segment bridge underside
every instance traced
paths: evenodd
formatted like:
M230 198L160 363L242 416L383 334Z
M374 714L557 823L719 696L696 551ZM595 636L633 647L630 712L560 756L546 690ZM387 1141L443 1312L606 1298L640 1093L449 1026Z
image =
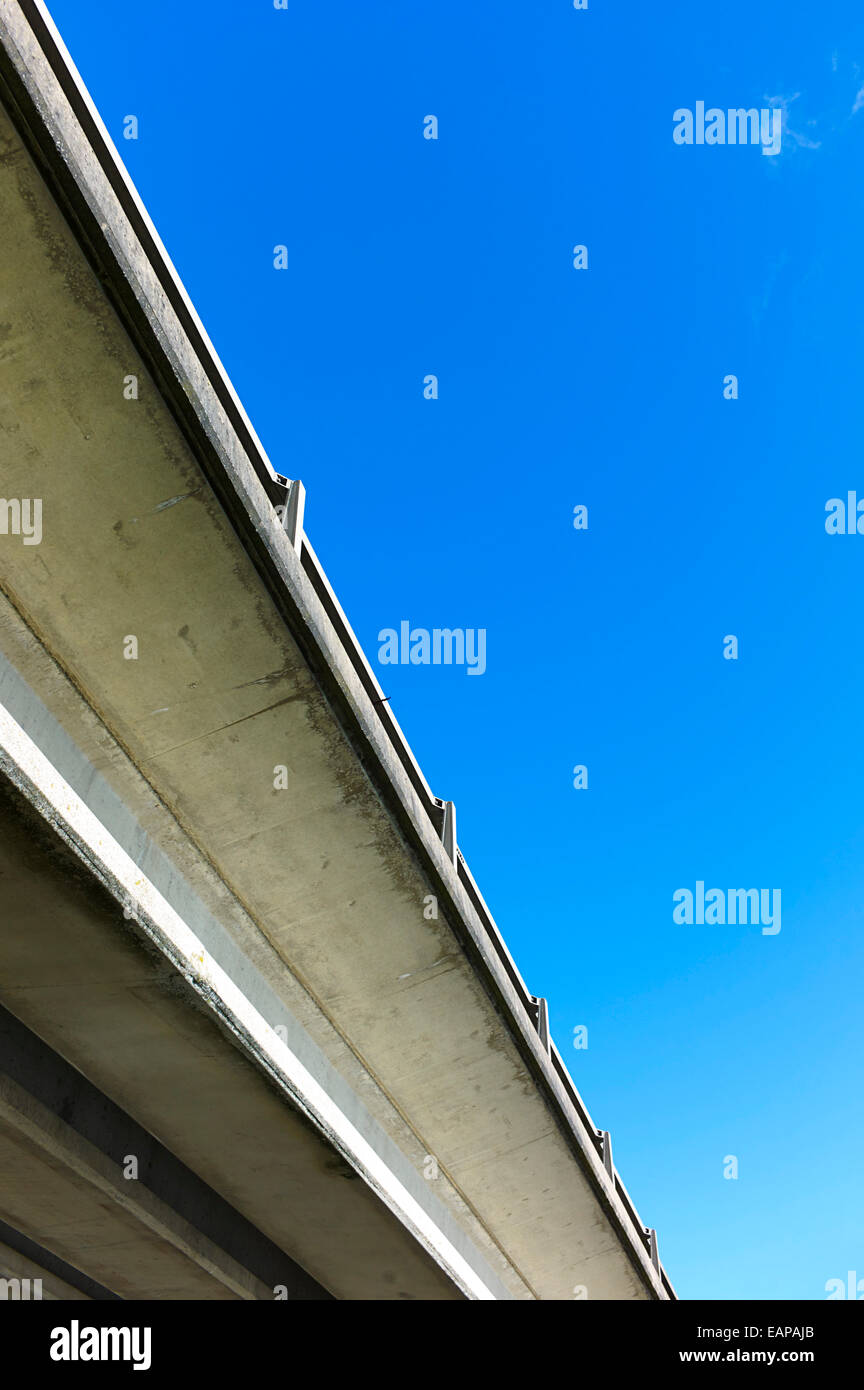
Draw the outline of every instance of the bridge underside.
M241 1052L177 970L143 936L135 922L10 780L0 783L0 877L6 929L0 935L0 977L4 982L0 1027L0 1212L0 1240L26 1254L30 1242L71 1266L63 1281L81 1296L182 1299L274 1298L274 1288L291 1298L395 1298L447 1299L461 1296L444 1273L318 1131ZM43 1266L43 1289L50 1290L55 1281ZM123 1097L122 1109L101 1087Z
M39 1269L56 1296L148 1298L288 1298L569 1299L583 1285L592 1299L661 1299L674 1296L599 1137L530 1010L530 999L457 855L442 843L428 789L379 704L306 537L286 535L272 505L280 490L262 471L253 439L149 240L149 230L31 5L8 4L0 21L0 456L5 498L41 500L40 543L8 530L0 541L0 1272Z

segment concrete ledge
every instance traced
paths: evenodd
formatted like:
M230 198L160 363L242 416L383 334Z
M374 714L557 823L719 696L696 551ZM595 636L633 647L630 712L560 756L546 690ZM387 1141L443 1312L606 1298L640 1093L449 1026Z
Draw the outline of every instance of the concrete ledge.
M538 1037L535 1005L460 854L449 858L439 837L440 810L391 713L305 535L299 536L299 552L280 526L271 504L284 495L103 127L40 3L8 4L0 20L4 98L45 178L181 429L191 451L326 698L335 719L404 840L407 852L441 902L444 916L494 1004L567 1145L595 1193L598 1209L616 1233L649 1297L675 1297L667 1278L651 1261L646 1233L616 1173L604 1167L598 1134L555 1049L547 1049ZM124 879L102 862L105 880L167 948L165 907L171 905L150 880L139 902ZM255 1020L227 1004L230 975L220 976L216 992L226 1023L265 1066L275 1062L271 1041ZM206 946L199 936L191 945L204 947L200 972L175 932L175 960L203 993L214 985ZM60 817L80 853L93 855L89 840L107 828L84 830L78 805L74 830ZM38 779L45 809L52 805L45 768ZM283 1055L275 1073L285 1085L291 1068ZM309 1106L319 1124L324 1120L323 1103ZM373 1186L375 1164L360 1165ZM349 1147L356 1161L361 1153L352 1135Z

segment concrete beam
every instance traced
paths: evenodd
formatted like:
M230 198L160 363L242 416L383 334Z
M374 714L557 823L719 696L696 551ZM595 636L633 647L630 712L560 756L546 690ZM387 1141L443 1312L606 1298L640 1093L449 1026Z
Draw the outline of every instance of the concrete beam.
M224 1282L239 1296L272 1299L277 1288L285 1300L328 1300L329 1294L144 1129L8 1011L0 1007L0 1123L27 1133L22 1117L38 1125L38 1142L46 1152L60 1155L66 1169L75 1169L81 1155L80 1170L103 1194L157 1229L165 1228L167 1242L174 1243L205 1270L212 1266L225 1270ZM39 1241L54 1248L59 1236L40 1215ZM43 1209L57 1208L56 1189ZM11 1192L0 1203L14 1201Z
M0 579L11 603L2 613L2 649L38 698L6 711L7 752L44 813L231 1035L337 1149L418 1245L421 1283L427 1257L470 1297L560 1298L586 1282L595 1297L665 1298L673 1295L617 1174L604 1166L597 1134L555 1048L538 1037L533 1002L456 845L441 843L437 806L307 539L287 535L273 508L284 494L63 47L38 5L9 2L0 16L0 133L0 235L16 253L0 270L10 334L0 425L5 487L28 497L35 471L46 501L45 535L38 549L2 545ZM289 996L325 1052L336 1089L349 1075L368 1100L349 1129L308 1081L316 1077L273 1030ZM195 931L149 869L157 844L218 906L219 933ZM106 1089L131 1084L113 1057L96 1052L82 1020L66 1016L68 1045ZM46 1038L58 1028L46 993L21 989L13 1003ZM263 960L273 1009L254 1006L246 984ZM90 773L57 740L41 710L74 734ZM124 634L137 634L143 654L134 664L119 653ZM119 388L126 371L142 384L133 410ZM425 1154L439 1173L434 1200L423 1177ZM225 1192L238 1178L227 1163L213 1185ZM393 1148L381 1172L382 1147L373 1125L380 1125ZM237 1208L251 1213L262 1194L247 1190ZM273 785L276 766L287 772L287 796ZM198 1155L195 1172L214 1168L212 1155ZM441 909L433 921L422 910L431 897ZM143 1112L155 1097L137 1094Z

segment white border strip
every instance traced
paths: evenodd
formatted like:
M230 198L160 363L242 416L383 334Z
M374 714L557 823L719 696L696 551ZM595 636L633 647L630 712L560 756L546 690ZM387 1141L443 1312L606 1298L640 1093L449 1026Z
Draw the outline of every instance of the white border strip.
M0 703L0 746L70 831L104 867L149 922L191 982L207 995L216 995L233 1027L254 1041L263 1060L327 1135L334 1137L354 1166L465 1292L475 1300L496 1301L493 1293L314 1077L204 947L201 941L67 782L7 709Z

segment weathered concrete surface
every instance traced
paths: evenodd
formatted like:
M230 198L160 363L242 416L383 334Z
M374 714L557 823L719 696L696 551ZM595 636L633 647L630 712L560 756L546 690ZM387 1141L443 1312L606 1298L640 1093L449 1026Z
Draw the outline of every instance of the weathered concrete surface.
M117 1168L20 1089L5 1080L0 1086L0 1167L3 1173L3 1217L69 1261L79 1261L92 1276L126 1298L197 1299L272 1298L272 1292L251 1277L168 1208L157 1202L142 1184L125 1181Z
M282 1249L341 1298L440 1298L459 1296L441 1271L307 1120L300 1116L236 1048L166 960L146 940L72 853L7 784L0 791L0 882L4 903L4 929L0 934L0 996L14 1015L39 1033L176 1153ZM147 1149L107 1122L98 1146L81 1137L73 1089L39 1078L47 1098L57 1093L53 1111L0 1066L0 1135L7 1125L18 1142L18 1113L37 1120L37 1133L23 1138L44 1148L50 1174L32 1165L27 1183L18 1180L24 1170L9 1159L0 1168L0 1217L124 1297L273 1297L272 1288L245 1273L248 1261L228 1260L184 1218L189 1200L158 1201L145 1236L158 1252L137 1256L137 1194L156 1186L146 1174ZM79 1189L87 1184L98 1187L99 1203L123 1208L116 1219L136 1232L106 1241L113 1263L101 1261ZM159 1253L177 1227L183 1256L205 1266L179 1276L173 1261L162 1278ZM211 1263L225 1261L233 1282L208 1293ZM144 1170L141 1183L127 1183L121 1171L129 1153L136 1154ZM64 1166L75 1170L67 1193L57 1183Z
M58 93L52 92L52 122L63 122L67 158L112 247L224 463L225 489L219 495L113 308L9 120L0 113L0 239L15 250L0 266L0 462L5 496L43 499L43 537L39 547L0 535L1 650L153 840L207 903L238 950L245 953L419 1176L430 1155L439 1167L434 1194L507 1297L568 1299L579 1284L594 1298L666 1297L662 1283L548 1061L405 777L311 587L135 242ZM302 1234L254 1165L245 1169L212 1124L212 1090L200 1093L196 1130L192 1097L175 1106L157 1079L174 1064L178 1036L199 1026L174 1016L164 1053L132 1042L144 1012L165 1015L135 973L119 985L114 928L77 968L67 935L63 970L49 971L25 955L0 976L2 1001L156 1134L212 1186L334 1290L333 1273L316 1260L327 1217L308 1203ZM225 1110L252 1145L262 1122L246 1065ZM253 526L302 626L292 630L244 535ZM443 884L448 902L437 921L424 920L423 901ZM22 64L22 32L6 22L5 41ZM365 1253L370 1279L380 1256L377 1230ZM325 653L332 682L325 690L312 650ZM225 515L229 486L247 520ZM123 382L134 373L140 399L124 400ZM124 660L124 639L137 638L138 660ZM274 788L274 769L285 766L288 790ZM115 1044L130 1018L136 1016L128 1046ZM483 971L462 946L474 940ZM379 764L395 790L382 795ZM347 1274L341 1296L358 1296Z

